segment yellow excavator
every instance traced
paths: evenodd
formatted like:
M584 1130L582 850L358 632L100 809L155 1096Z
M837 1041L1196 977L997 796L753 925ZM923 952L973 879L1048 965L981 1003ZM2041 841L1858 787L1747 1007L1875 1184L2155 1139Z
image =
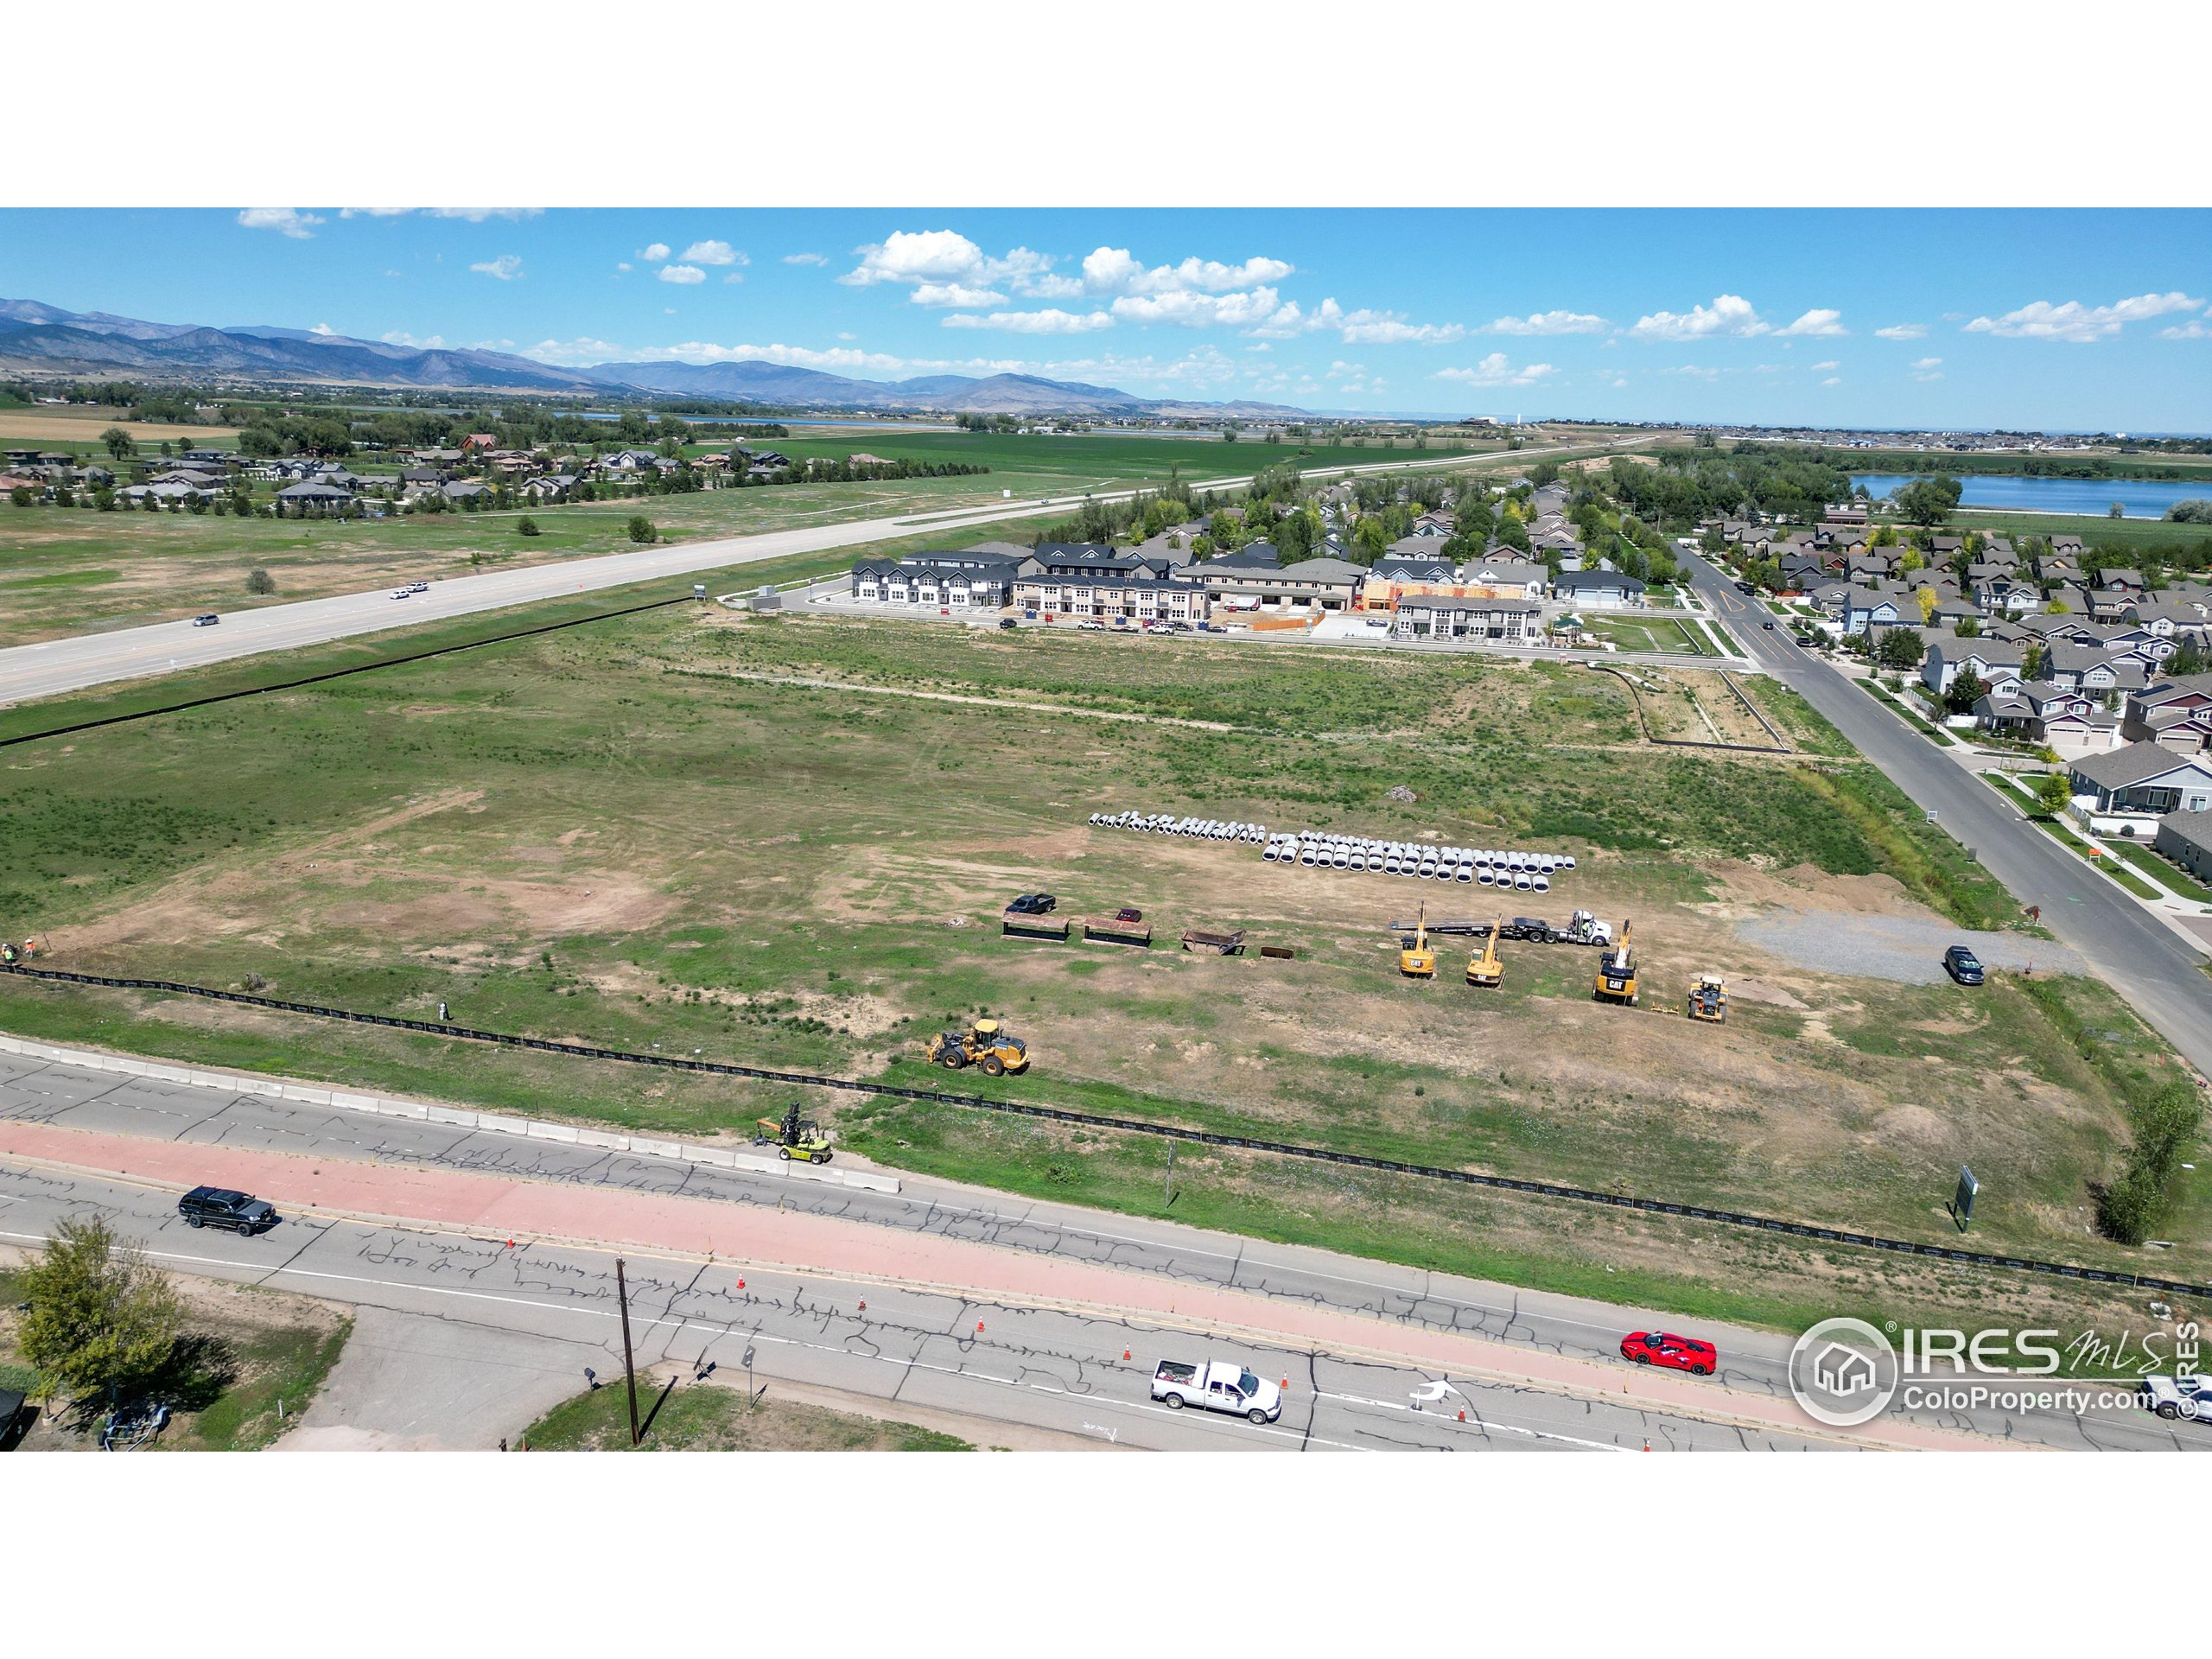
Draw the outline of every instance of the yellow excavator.
M1493 920L1481 952L1471 957L1465 973L1466 983L1474 986L1496 988L1502 986L1503 965L1497 951L1502 918Z
M925 1050L926 1058L953 1071L974 1064L989 1077L1024 1071L1030 1063L1025 1042L1003 1032L996 1019L978 1019L964 1032L946 1029L931 1037Z
M1631 925L1624 918L1618 944L1602 956L1593 985L1593 1000L1637 1006L1638 1001L1637 971L1633 955Z
M1686 1011L1689 1018L1694 1020L1725 1024L1727 1018L1727 995L1725 977L1707 972L1701 976L1700 984L1688 994Z
M1413 941L1404 943L1399 957L1402 975L1410 977L1433 979L1436 974L1437 960L1435 950L1427 944L1425 925L1425 905L1417 916L1416 934Z

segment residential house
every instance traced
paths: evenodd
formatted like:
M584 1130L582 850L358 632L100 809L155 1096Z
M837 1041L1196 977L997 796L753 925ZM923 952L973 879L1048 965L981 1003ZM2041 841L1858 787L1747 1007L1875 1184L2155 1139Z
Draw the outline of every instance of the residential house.
M494 498L493 486L480 480L464 479L448 482L440 486L440 493L450 505L459 505L466 502L474 501L480 506L490 503Z
M1555 597L1579 608L1620 608L1643 605L1647 583L1612 569L1570 573L1563 572L1553 579L1552 590Z
M492 451L499 448L496 435L478 433L467 435L461 446L461 452L465 455L474 453Z
M2131 693L2125 705L2121 732L2130 741L2152 741L2177 753L2190 754L2212 751L2212 673L2159 682Z
M1993 689L2006 677L2016 683L2019 680L2025 653L2024 645L1985 638L1961 639L1939 633L1929 639L1919 676L1924 686L1939 696L1948 696L1960 673L1970 668L1977 678Z
M1409 639L1484 639L1514 644L1533 642L1541 638L1541 604L1530 601L1493 596L1460 596L1416 594L1401 598L1392 620L1391 637Z
M1211 596L1203 585L1173 580L1164 575L1075 574L1018 575L1014 585L1014 601L1020 609L1052 620L1070 618L1144 624L1154 621L1182 622L1194 626L1206 620L1211 612Z
M1974 710L1977 723L1990 731L2047 747L2068 760L2113 748L2120 742L2119 718L2099 707L2097 700L2080 691L2061 690L2042 683L2022 683L2014 677L1979 699Z
M1549 572L1543 564L1495 556L1469 563L1462 570L1461 582L1471 588L1489 589L1501 595L1541 599L1549 582Z
M341 510L352 505L357 498L349 491L336 486L316 481L302 480L276 492L274 499L281 509L288 507L299 512L310 511L326 512Z
M2139 690L2147 683L2147 670L2140 659L2126 655L2116 655L2101 644L2094 645L2056 643L2045 647L2038 678L2053 685L2096 693L2124 693Z
M1451 511L1440 509L1422 513L1414 523L1412 536L1415 538L1447 538L1454 532L1457 517Z
M1176 570L1175 578L1203 586L1213 604L1230 610L1292 607L1337 612L1354 609L1369 573L1364 567L1323 556L1287 564L1238 564L1219 558Z
M944 610L1001 608L1014 601L1017 559L1008 555L970 550L930 551L894 559L865 557L855 561L850 572L853 598L863 602L937 607Z
M2182 757L2154 742L2135 742L2072 762L2069 779L2074 792L2075 814L2094 832L2152 836L2158 820L2174 811L2202 812L2212 808L2212 756Z
M2201 880L2212 882L2212 810L2183 810L2169 814L2160 821L2153 844L2156 850Z
M564 472L544 475L527 480L520 486L519 494L531 503L560 502L569 499L579 480L575 474Z
M1852 583L1843 589L1840 620L1843 632L1849 636L1866 632L1870 624L1907 622L1916 626L1922 620L1917 601L1910 593L1885 592Z

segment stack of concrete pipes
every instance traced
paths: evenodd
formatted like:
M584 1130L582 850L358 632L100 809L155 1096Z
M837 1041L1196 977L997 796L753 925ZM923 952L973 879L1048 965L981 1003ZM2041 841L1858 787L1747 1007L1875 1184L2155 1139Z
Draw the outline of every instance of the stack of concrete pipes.
M1552 875L1575 867L1572 855L1503 849L1479 849L1395 842L1312 831L1265 836L1262 855L1267 861L1306 868L1376 873L1534 893L1549 892Z

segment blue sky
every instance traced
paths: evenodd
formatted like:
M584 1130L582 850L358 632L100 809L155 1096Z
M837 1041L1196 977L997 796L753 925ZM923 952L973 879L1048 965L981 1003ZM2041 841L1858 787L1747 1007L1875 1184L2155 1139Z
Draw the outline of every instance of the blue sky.
M1024 372L1198 399L1247 397L1326 410L1882 425L2212 431L2212 215L2201 211L887 210L285 210L0 211L0 295L163 321L319 327L366 339L492 346L565 364L645 358L764 358L879 380L933 372Z

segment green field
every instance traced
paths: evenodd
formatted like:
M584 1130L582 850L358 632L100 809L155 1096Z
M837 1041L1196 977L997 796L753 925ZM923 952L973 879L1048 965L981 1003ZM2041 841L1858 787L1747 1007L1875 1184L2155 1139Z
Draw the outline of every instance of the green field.
M2118 1098L2024 996L1849 978L1745 946L1732 920L1776 905L1814 913L1922 896L1954 917L2001 924L2012 901L1872 770L1853 763L1745 762L1649 749L1612 677L1548 665L1262 652L1198 640L989 634L926 622L761 619L685 607L0 752L0 928L48 935L59 966L206 983L420 1018L448 1001L457 1022L916 1084L940 1077L915 1057L927 1032L989 1008L1033 1041L1036 1069L991 1089L1129 1115L1940 1238L1946 1173L1967 1158L1999 1192L1980 1230L2024 1252L2127 1260L2065 1221L2121 1134ZM0 983L0 1025L23 1033L700 1136L741 1130L790 1092L139 995ZM1173 1213L1254 1232L1565 1286L1610 1264L1662 1306L1814 1306L1825 1272L1777 1268L1761 1242L1720 1236L1687 1274L1669 1230L1529 1205L1211 1154L1192 1160ZM1590 953L1562 946L1513 949L1503 992L1432 984L1399 979L1389 921L1416 902L1472 910L1485 895L1276 868L1244 849L1089 830L1089 813L1127 805L1578 855L1582 867L1538 908L1635 918L1652 1013L1592 1005ZM1133 1209L1159 1200L1158 1147L842 1094L811 1102L850 1148L885 1162ZM1166 944L1151 953L1001 940L995 919L1008 894L1043 888L1071 916L1140 903ZM1718 1033L1663 1016L1699 971L1764 984ZM1192 957L1173 948L1183 926L1239 927L1298 950L1294 963ZM262 664L270 680L352 658L351 645Z
M665 1383L642 1376L639 1382L640 1421L650 1424L637 1451L894 1452L965 1452L976 1448L955 1436L901 1422L881 1421L773 1395L751 1406L742 1390L716 1384L679 1384L662 1397ZM630 1451L628 1391L619 1385L608 1385L575 1396L555 1408L522 1433L518 1441L531 1451Z

